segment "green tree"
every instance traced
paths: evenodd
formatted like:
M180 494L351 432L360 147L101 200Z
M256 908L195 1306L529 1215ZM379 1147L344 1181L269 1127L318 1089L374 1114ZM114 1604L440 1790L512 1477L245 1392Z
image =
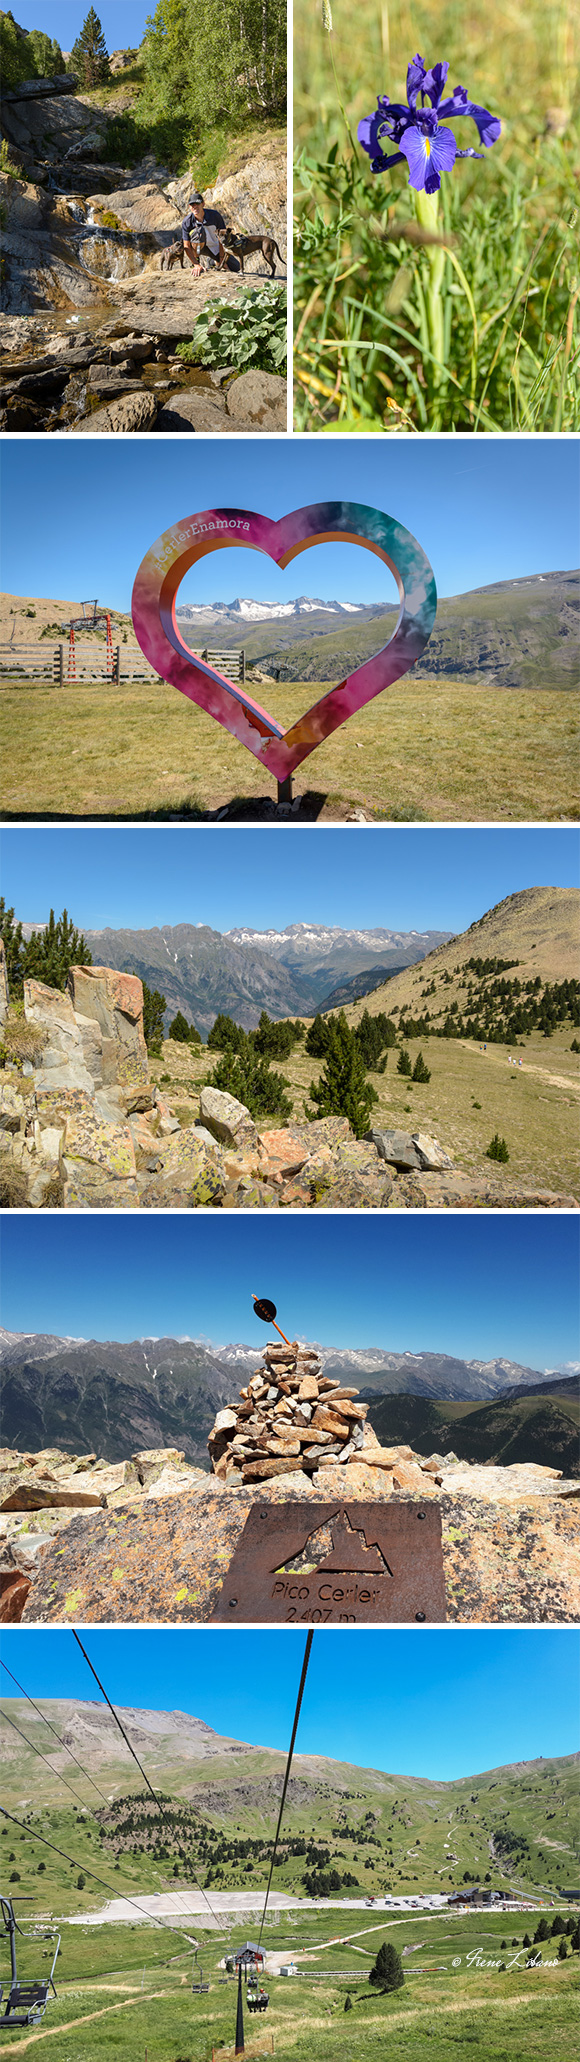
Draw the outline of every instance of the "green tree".
M378 1951L375 1963L369 1973L369 1982L384 1993L391 1992L401 1987L405 1980L401 1959L394 1945L389 1941L385 1941Z
M245 1052L238 1052L229 1044L218 1062L210 1079L212 1086L233 1096L247 1108L254 1120L264 1116L290 1117L292 1111L292 1104L283 1091L290 1085L286 1078L270 1071L267 1063L256 1054L251 1041L247 1039Z
M169 1028L168 1036L176 1042L200 1044L202 1039L194 1024L190 1024L179 1009Z
M38 76L32 38L16 24L11 11L0 11L0 70L3 84L6 90Z
M406 1051L402 1050L400 1053L397 1068L397 1073L405 1077L412 1078L412 1070L410 1057Z
M64 74L65 70L65 65L62 51L56 38L51 38L44 32L40 30L30 30L28 39L34 58L37 76L44 78L50 78Z
M80 1873L77 1879L77 1883L76 1887L80 1890L84 1889L86 1881L85 1874Z
M412 1077L413 1081L425 1084L429 1082L431 1078L431 1072L425 1063L421 1050L417 1056L413 1070Z
M237 0L190 0L160 0L148 22L142 52L146 76L145 95L153 109L166 108L185 114L202 132L222 117L256 117L283 113L285 104L285 8L282 0L245 0L243 11ZM192 48L196 48L196 64L192 66Z
M522 1945L526 1948L530 1948L532 1944L531 1939L528 1932L526 1932L523 1937Z
M363 1057L354 1031L348 1024L345 1014L342 1010L339 1017L331 1020L331 1034L326 1056L326 1065L318 1083L310 1083L310 1093L319 1119L332 1114L346 1116L356 1137L361 1138L368 1129L371 1108L378 1102L378 1095L367 1078Z
M252 1035L255 1050L264 1057L273 1058L284 1058L288 1057L303 1034L303 1025L297 1025L291 1020L272 1021L266 1011L262 1011L257 1029Z
M551 1929L552 1936L560 1935L567 1931L566 1923L561 1914L556 1914L552 1922Z
M345 2001L344 2010L345 2012L349 2011L353 2009L352 1997L348 1994Z
M539 1922L534 1935L534 1944L545 1941L550 1938L550 1926L546 1918L542 1917Z
M49 921L42 931L33 931L23 950L14 991L21 991L24 979L35 978L53 988L65 989L70 971L73 966L92 966L92 956L83 935L72 922L65 908L57 921L51 908Z
M558 1951L558 1958L562 1960L566 1959L568 1954L568 1945L566 1936L564 1933L560 1940Z
M11 993L21 992L22 988L21 962L24 951L23 929L22 922L16 922L14 907L6 908L4 897L0 897L0 933L4 946L8 986Z
M325 1058L328 1050L332 1032L333 1018L324 1018L318 1013L309 1027L305 1041L305 1052L310 1057Z
M495 1161L504 1163L509 1161L509 1152L505 1139L496 1132L493 1137L486 1151L486 1156Z
M223 1012L219 1012L207 1038L208 1049L224 1052L229 1048L244 1054L248 1044L248 1037L242 1027L236 1024L232 1018Z
M149 1052L154 1056L160 1056L164 1034L164 1014L167 1006L165 996L157 990L150 990L147 984L143 981L143 1026L145 1041Z
M82 86L89 89L99 86L109 79L110 72L108 51L100 19L91 5L80 33L73 46L70 61L70 68L77 76Z

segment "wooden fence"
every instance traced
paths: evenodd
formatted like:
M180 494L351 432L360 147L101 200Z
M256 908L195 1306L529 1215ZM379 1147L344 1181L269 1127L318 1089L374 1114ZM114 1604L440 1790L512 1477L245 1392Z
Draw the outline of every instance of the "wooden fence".
M60 687L76 683L109 679L114 684L137 679L157 680L162 678L136 645L114 647L112 672L107 662L106 645L99 643L77 643L74 652L74 675L69 679L69 644L64 642L54 645L47 640L40 643L0 643L0 678L19 680L46 679ZM246 682L245 648L227 652L206 648L189 650L231 681Z

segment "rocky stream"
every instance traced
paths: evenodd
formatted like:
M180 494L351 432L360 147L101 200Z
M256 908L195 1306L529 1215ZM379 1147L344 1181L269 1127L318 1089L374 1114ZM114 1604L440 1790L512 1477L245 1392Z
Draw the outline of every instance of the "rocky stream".
M133 169L101 161L108 116L57 80L53 94L22 89L2 98L2 133L10 155L0 175L0 203L3 228L0 429L17 432L213 431L232 433L286 429L286 385L281 377L259 371L239 372L219 360L207 369L188 365L176 354L177 344L191 339L197 318L210 300L237 302L242 292L270 272L260 252L247 259L245 274L208 270L196 279L190 266L161 269L162 253L177 237L191 186L191 174L177 180L149 154ZM205 194L206 203L219 207L228 225L247 234L269 233L285 248L285 141L281 134L238 156Z

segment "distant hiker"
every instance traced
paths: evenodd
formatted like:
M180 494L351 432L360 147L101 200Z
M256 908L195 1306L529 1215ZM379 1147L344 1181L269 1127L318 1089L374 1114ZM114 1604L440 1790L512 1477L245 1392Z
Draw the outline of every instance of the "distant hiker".
M225 220L217 210L205 208L202 195L195 190L190 197L187 213L182 222L182 237L183 247L196 277L202 273L201 253L204 248L207 252L211 263L235 272L240 270L239 262L225 252L221 234L226 228Z

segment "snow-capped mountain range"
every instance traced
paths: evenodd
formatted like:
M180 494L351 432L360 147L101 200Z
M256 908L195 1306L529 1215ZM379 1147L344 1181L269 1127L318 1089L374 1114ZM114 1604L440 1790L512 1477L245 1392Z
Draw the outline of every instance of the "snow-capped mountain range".
M320 599L303 595L287 602L264 602L245 597L237 597L230 602L221 602L179 605L176 609L176 617L183 622L207 621L233 618L246 623L255 623L279 618L298 617L314 613L322 613L339 617L366 613L367 605Z

